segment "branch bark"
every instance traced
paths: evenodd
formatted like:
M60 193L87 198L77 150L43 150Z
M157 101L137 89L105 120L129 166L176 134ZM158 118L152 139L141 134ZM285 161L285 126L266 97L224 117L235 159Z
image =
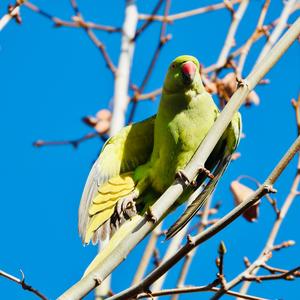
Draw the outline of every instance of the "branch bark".
M127 0L126 5L125 14L125 18L123 26L121 47L121 51L119 59L119 62L115 78L114 88L113 105L113 111L110 132L111 136L116 134L125 124L125 115L127 108L129 99L128 94L128 90L130 74L133 56L135 45L134 38L136 33L136 29L138 20L138 13L136 5L134 0Z
M216 64L217 68L218 69L225 65L229 53L232 47L234 46L235 42L235 35L238 28L240 22L246 10L249 3L249 0L242 0L237 11L233 12L232 21L232 22L228 31L224 45L219 56L218 60Z
M24 273L20 270L22 275L22 278L20 279L2 270L0 270L0 276L2 276L16 283L22 287L23 289L33 293L34 294L40 298L40 299L47 300L47 297L40 292L36 289L31 286L25 282L25 277Z
M4 27L8 24L9 21L13 18L19 13L20 7L26 0L17 0L15 5L10 9L8 13L3 16L0 20L0 32L2 31Z
M205 162L231 120L234 114L242 104L249 93L282 56L291 45L300 33L300 17L297 20L263 60L239 86L237 90L223 110L210 131L202 143L189 163L184 170L187 177L191 182L197 174L199 169L204 166ZM178 178L155 203L152 207L152 212L158 221L154 223L139 215L135 216L132 220L136 225L132 232L121 240L117 247L110 254L110 258L104 261L72 287L57 299L80 299L99 284L105 278L124 260L126 256L164 217L169 208L174 204L185 188L185 183ZM190 242L179 250L174 257L168 260L147 276L141 285L134 286L130 289L110 298L111 299L126 299L142 291L152 283L196 246L205 241L225 227L256 202L257 200L268 192L268 185L273 184L279 176L288 163L299 149L300 141L299 137L290 150L270 175L265 185L258 190L251 198L238 206L214 225L190 240Z
M211 287L208 285L209 286L189 287L180 288L172 289L168 289L155 292L153 292L150 294L143 293L143 294L138 295L137 299L150 298L154 296L176 295L183 294L201 292L210 292L208 291L216 292L220 290L220 288L216 287ZM241 298L241 299L256 300L266 300L268 299L264 298L253 296L247 294L247 295L232 291L227 291L226 294L229 295Z
M294 10L294 8L296 4L296 0L289 0L284 4L285 6L279 18L279 21L272 33L271 35L268 39L266 44L260 53L259 57L258 58L254 67L255 68L269 52L270 50L279 38L283 31L286 27L287 22L290 15Z
M167 16L155 15L139 14L139 19L142 20L149 20L165 22L172 22L177 20L186 18L201 14L208 12L226 8L226 5L223 0L223 2L211 5L206 6L191 10ZM243 0L232 0L229 2L232 6L233 5L242 1Z

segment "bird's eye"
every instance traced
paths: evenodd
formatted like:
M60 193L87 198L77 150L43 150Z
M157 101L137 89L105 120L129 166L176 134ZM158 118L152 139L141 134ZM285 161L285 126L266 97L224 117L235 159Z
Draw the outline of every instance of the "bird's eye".
M171 64L171 68L173 69L177 66L174 64L175 63Z

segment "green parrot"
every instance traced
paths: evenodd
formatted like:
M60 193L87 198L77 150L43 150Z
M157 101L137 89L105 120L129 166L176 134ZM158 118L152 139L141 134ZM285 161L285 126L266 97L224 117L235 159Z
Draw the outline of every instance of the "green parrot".
M79 209L79 230L83 243L87 244L91 241L95 243L100 240L114 240L114 248L119 241L113 235L120 237L125 228L126 221L137 215L149 214L149 208L172 183L177 176L184 177L183 170L205 137L219 115L219 111L210 94L206 92L201 80L198 60L192 56L184 55L176 58L170 65L165 78L159 108L157 114L143 121L125 127L117 134L109 139L104 146L88 177L83 193ZM241 131L241 120L240 113L236 114L206 162L206 168L214 173L211 180L201 194L192 202L183 215L168 231L167 238L171 237L181 229L200 208L212 192L214 188L229 162L231 156L238 144ZM186 200L196 188L193 184L189 186L173 208ZM207 176L201 172L194 180L199 186L204 182Z

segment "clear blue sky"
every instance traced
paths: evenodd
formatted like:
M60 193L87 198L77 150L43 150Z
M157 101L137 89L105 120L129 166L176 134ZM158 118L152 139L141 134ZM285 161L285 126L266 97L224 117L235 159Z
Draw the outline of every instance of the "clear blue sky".
M23 24L19 26L12 21L0 35L1 95L0 125L1 131L1 199L0 220L1 235L0 268L17 276L20 268L25 272L27 281L46 295L52 300L78 279L97 251L93 246L82 247L77 231L77 210L82 190L91 165L102 145L101 140L95 139L84 143L76 150L69 146L62 147L34 148L31 143L38 139L52 140L77 138L90 131L81 121L82 116L91 115L101 108L106 108L112 96L112 76L107 70L99 52L80 29L54 29L48 20L26 9L22 9ZM259 107L242 108L245 138L238 147L243 156L231 165L215 193L215 201L222 200L221 216L233 207L233 201L229 189L229 183L241 174L249 174L262 182L296 136L294 113L290 103L299 91L299 45L294 44L266 77L272 81L270 85L257 87L262 102ZM228 250L225 260L225 274L229 280L243 269L242 257L246 255L252 260L259 254L270 229L274 216L267 202L263 200L260 217L257 223L251 224L240 218L200 248L187 280L187 284L202 285L214 279L216 269L214 261L219 241L224 239ZM230 14L224 10L179 21L167 28L174 37L163 50L146 91L160 87L169 62L179 54L193 54L206 66L216 61L220 48L223 43L230 21ZM124 1L114 1L113 6L107 1L88 1L78 1L85 18L101 23L118 26L122 25ZM137 43L131 80L139 85L157 43L159 27L157 22L151 26ZM299 293L299 282L278 281L252 285L251 294L274 299L294 299ZM135 269L137 261L143 250L144 241L113 274L113 290L118 291L129 286L131 279L128 273ZM300 202L295 201L277 239L278 243L291 239L300 242L299 225ZM242 43L254 28L263 1L253 0L237 34L237 43ZM270 265L287 269L299 265L300 245L274 253ZM0 277L0 299L37 299L32 294L22 291L20 287ZM35 1L36 5L61 18L68 19L73 13L68 1ZM288 192L295 170L295 160L276 184L278 201L281 205ZM119 35L100 32L99 37L105 42L114 62L117 63L119 51ZM172 14L213 2L211 1L184 1L174 0L171 9ZM136 122L156 112L157 102L144 102L137 108ZM267 17L267 22L274 20L281 9L281 1L274 1ZM156 1L138 1L140 12L150 12ZM166 287L173 287L180 264L174 268L167 280ZM246 64L246 75L261 45L259 41ZM181 299L207 299L209 294L195 294ZM4 14L9 1L5 0L0 4L0 16ZM175 216L171 216L167 221L168 225ZM295 13L291 20L297 18Z

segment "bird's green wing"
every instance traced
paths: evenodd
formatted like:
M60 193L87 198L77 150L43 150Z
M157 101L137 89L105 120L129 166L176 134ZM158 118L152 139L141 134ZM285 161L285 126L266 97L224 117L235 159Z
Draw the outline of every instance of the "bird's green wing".
M145 163L149 159L153 149L153 137L155 117L154 116L141 122L135 123L124 128L116 135L110 138L104 145L98 159L95 162L89 174L82 196L79 208L79 221L78 226L80 235L85 242L85 236L87 231L87 227L90 219L89 210L93 200L97 195L101 186L108 182L109 179L121 174L132 171L138 166Z
M190 204L182 215L168 230L166 234L166 239L170 239L172 237L182 229L193 217L205 203L211 195L215 188L219 180L225 171L231 159L233 153L237 147L239 142L242 129L241 115L237 112L231 122L214 149L208 160L209 167L215 167L214 173L214 177L207 185L195 200Z

